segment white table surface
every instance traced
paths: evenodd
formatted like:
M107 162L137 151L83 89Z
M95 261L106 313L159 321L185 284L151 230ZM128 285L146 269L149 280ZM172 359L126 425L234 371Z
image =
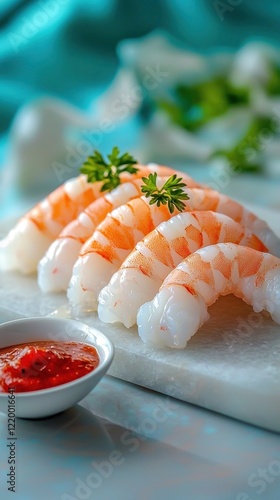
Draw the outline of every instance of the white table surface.
M6 475L8 470L7 417L0 413L0 461L1 479L0 484L1 500L13 498L21 500L71 500L75 499L160 500L182 499L199 500L245 500L261 498L268 500L279 500L280 482L280 435L266 431L119 380L106 375L98 386L81 403L61 414L47 419L37 420L17 419L16 424L16 466L17 492L13 495L7 490ZM0 310L0 322L8 320L12 317Z

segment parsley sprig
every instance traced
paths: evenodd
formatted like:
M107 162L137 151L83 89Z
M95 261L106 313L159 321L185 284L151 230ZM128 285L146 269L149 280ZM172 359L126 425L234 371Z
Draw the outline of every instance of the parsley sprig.
M157 173L150 173L148 178L142 177L144 184L141 188L141 190L147 198L151 198L149 204L151 205L156 203L158 206L167 204L170 212L172 214L176 208L181 212L185 210L185 205L182 200L186 200L190 198L183 188L187 186L182 180L182 178L178 178L176 174L172 175L164 184L160 190L157 186Z
M139 170L132 165L139 163L128 153L120 154L119 148L115 146L112 150L111 154L107 155L108 160L104 159L101 153L96 150L94 151L93 155L89 156L80 169L80 172L87 175L88 182L104 181L101 191L109 191L117 187L120 183L120 174L123 172L127 172L132 174L137 172Z

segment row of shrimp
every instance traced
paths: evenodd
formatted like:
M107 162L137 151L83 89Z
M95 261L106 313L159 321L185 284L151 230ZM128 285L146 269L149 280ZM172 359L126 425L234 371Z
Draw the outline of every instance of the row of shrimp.
M89 183L85 175L69 180L26 214L0 243L0 271L38 272L38 285L43 292L55 292L66 291L71 310L76 317L86 312L97 311L101 320L108 323L121 322L128 328L137 323L139 334L143 341L161 347L184 348L188 341L208 318L208 307L221 295L234 294L253 306L255 311L267 310L276 322L280 323L280 240L265 222L237 202L222 194L196 182L186 174L164 166L150 164L146 166L138 165L136 174L121 173L121 184L110 192L101 192L101 182ZM177 209L171 214L167 205L150 204L141 191L142 178L157 171L159 188L175 173L184 180L188 199L184 200L184 210L180 213Z

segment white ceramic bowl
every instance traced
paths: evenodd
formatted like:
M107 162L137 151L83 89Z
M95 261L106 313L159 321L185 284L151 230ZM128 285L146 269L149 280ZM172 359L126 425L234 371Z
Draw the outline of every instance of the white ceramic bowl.
M109 368L113 359L114 349L112 342L102 333L98 330L90 327L76 320L52 318L32 318L12 321L0 325L0 349L22 343L51 340L62 341L71 341L84 342L95 347L99 355L99 365L91 372L84 376L62 385L46 389L15 394L15 416L22 418L41 418L56 414L72 406L85 397L97 384ZM8 413L8 393L0 393L0 412Z

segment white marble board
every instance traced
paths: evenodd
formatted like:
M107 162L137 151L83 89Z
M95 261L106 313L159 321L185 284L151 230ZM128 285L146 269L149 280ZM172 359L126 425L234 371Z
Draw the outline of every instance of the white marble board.
M115 358L109 373L114 376L177 398L268 429L280 432L280 326L276 324L266 315L253 313L250 307L234 297L222 297L210 309L211 318L189 342L186 349L178 351L168 349L158 350L148 347L142 343L137 334L136 327L128 330L119 325L105 325L94 315L83 317L83 321L100 329L107 333L114 343L116 348ZM65 294L42 294L37 287L35 276L26 277L13 273L0 273L0 320L21 316L44 316L66 304ZM279 213L271 210L254 207L254 211L267 220L276 232L280 235L280 220ZM4 233L7 228L3 223L0 227L0 233Z

